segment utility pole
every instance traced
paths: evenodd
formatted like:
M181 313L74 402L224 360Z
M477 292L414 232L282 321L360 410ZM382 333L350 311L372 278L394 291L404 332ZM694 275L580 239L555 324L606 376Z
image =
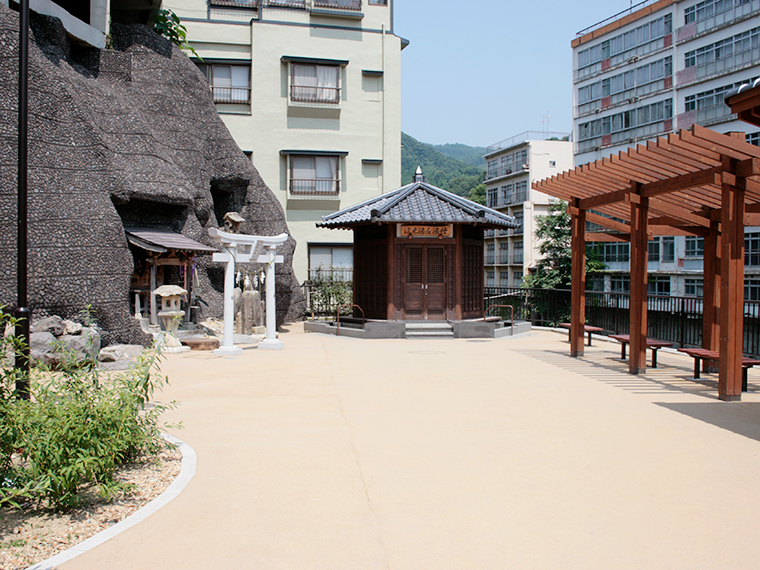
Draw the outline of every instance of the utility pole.
M18 319L15 329L16 338L21 340L23 348L16 354L15 365L20 374L16 382L17 397L29 400L29 371L30 367L29 356L31 311L28 307L27 288L27 253L28 249L27 236L27 209L28 135L28 53L29 31L29 0L20 0L19 65L18 143L18 195L17 212L18 216L17 259L18 263L17 274L17 307L13 315Z

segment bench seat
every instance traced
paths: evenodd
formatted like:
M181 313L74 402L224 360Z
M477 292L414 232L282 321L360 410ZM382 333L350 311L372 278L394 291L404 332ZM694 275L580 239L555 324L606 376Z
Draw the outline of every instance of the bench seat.
M604 329L600 327L588 325L584 325L584 332L588 333L588 346L592 346L592 333L601 333ZM568 342L570 342L570 335L571 323L560 323L559 326L568 329Z
M701 348L680 348L677 350L694 358L694 379L700 379L700 365L702 360L717 361L721 360L719 352ZM760 365L760 359L755 359L742 357L742 391L747 392L747 370L754 366Z
M652 368L657 368L657 351L661 348L668 347L672 347L672 343L650 339L646 338L646 346L652 350ZM630 335L626 334L622 334L620 335L609 335L609 338L615 339L621 343L621 359L626 360L626 347L630 342Z

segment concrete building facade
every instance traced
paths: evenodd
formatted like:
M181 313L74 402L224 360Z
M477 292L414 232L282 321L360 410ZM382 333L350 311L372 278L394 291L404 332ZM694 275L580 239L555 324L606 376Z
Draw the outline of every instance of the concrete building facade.
M652 139L698 124L722 133L744 132L749 143L760 144L760 133L757 128L738 120L723 100L731 89L760 76L760 0L648 0L584 30L573 41L574 165L578 166L612 155ZM701 296L703 253L702 237L655 237L649 245L650 294L689 296ZM629 243L605 243L597 245L600 256L609 269L604 275L591 278L593 289L617 292L628 292ZM746 228L746 268L745 293L748 298L760 298L760 228Z
M535 237L536 217L547 214L552 198L531 188L533 182L556 175L573 167L572 144L569 133L555 133L525 132L489 146L485 156L487 167L485 180L487 196L487 206L514 217L519 225L516 229L486 230L484 243L485 267L485 287L519 287L525 274L534 266L538 258L537 243Z
M400 76L400 52L407 43L393 33L393 0L164 0L163 7L175 11L187 28L189 41L200 57L196 62L208 79L219 112L238 145L251 157L264 181L272 189L285 210L289 230L298 243L293 266L301 283L309 278L310 270L337 268L344 274L353 266L350 232L342 236L316 226L322 216L399 187L401 179Z

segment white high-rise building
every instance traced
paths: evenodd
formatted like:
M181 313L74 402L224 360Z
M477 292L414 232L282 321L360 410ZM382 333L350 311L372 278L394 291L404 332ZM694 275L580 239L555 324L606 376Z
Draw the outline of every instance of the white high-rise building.
M760 76L760 0L648 0L579 32L573 41L574 161L576 167L612 155L647 141L698 124L722 133L744 132L749 143L760 144L758 128L738 120L723 100L730 89ZM655 237L649 246L650 294L689 296L702 296L703 238L676 237ZM603 276L589 277L594 289L618 292L628 292L629 243L606 243L598 245L601 259L609 268ZM745 291L749 298L760 298L760 228L746 228L745 243L747 249Z
M400 54L407 42L393 33L393 0L164 0L163 7L174 11L186 27L189 41L201 59L196 62L209 80L218 111L239 146L250 155L263 180L276 195L286 212L288 226L297 243L293 267L300 282L309 278L309 270L339 268L344 276L352 266L352 234L316 228L324 215L399 187L401 181Z
M508 230L487 230L484 241L485 253L485 287L519 287L525 274L534 267L538 258L537 243L535 237L536 217L547 214L553 198L532 189L532 183L571 169L573 165L572 150L569 133L555 133L525 132L489 146L486 156L487 168L485 180L487 196L487 206L514 217L519 224L519 228Z

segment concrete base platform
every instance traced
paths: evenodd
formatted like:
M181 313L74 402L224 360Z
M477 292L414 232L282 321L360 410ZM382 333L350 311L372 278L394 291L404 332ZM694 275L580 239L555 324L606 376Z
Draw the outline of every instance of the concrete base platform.
M339 334L336 321L304 321L304 331L358 338L371 339L400 339L411 338L407 333L407 322L411 325L415 324L424 323L424 321L381 321L367 320L362 330L360 321L355 323L352 319L344 323L341 319ZM524 321L515 321L511 328L509 322L494 320L465 320L463 321L448 321L454 333L451 338L498 338L530 332L532 323Z

